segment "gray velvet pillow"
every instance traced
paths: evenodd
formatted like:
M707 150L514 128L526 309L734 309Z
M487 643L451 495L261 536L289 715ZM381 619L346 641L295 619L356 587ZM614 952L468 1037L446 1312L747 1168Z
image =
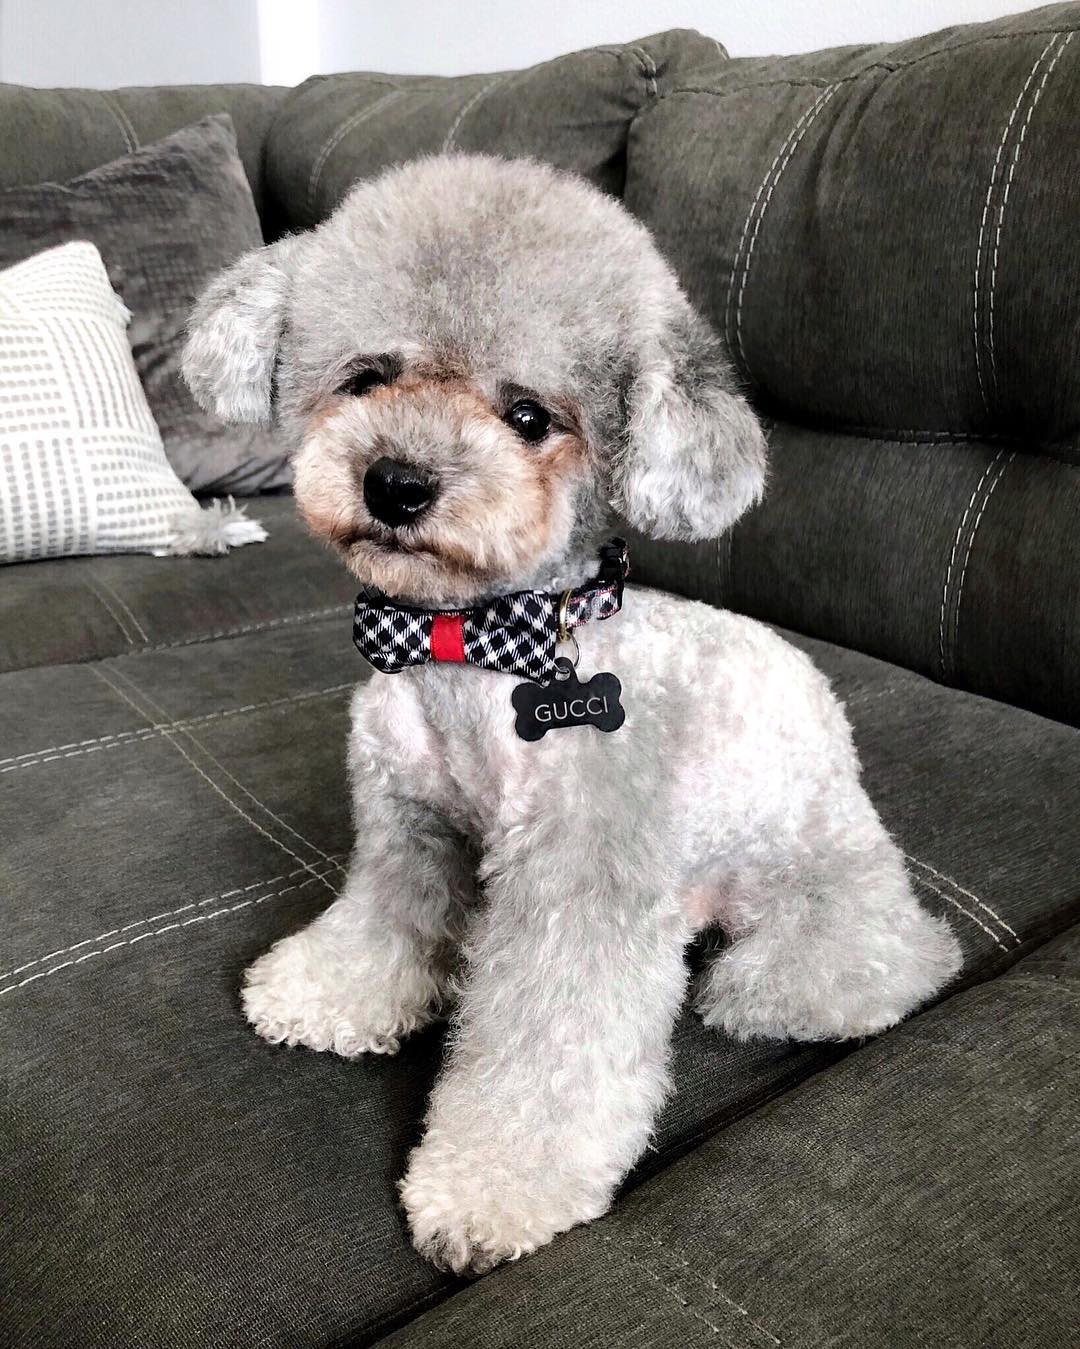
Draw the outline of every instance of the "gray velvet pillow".
M184 328L194 300L211 276L247 249L263 243L258 218L229 117L219 113L64 184L46 183L0 191L0 269L19 262L46 247L77 239L90 239L102 254L112 284L134 316L128 331L137 368L171 465L191 490L249 495L289 482L288 458L266 430L227 427L197 407L179 375Z

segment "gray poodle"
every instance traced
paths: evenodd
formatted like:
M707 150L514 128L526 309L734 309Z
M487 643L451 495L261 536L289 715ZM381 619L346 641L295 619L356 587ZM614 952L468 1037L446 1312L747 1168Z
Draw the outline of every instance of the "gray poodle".
M357 841L342 895L309 927L281 941L248 971L242 1000L249 1020L266 1040L347 1055L396 1052L401 1038L455 1003L450 1051L400 1190L417 1248L450 1269L480 1271L533 1250L567 1228L600 1215L643 1150L668 1086L669 1037L688 981L683 951L695 932L717 924L729 939L701 977L695 1005L705 1023L736 1037L853 1038L884 1030L941 990L960 966L950 927L918 906L897 849L864 792L845 715L812 662L757 621L661 593L629 588L597 557L616 513L657 539L715 539L763 493L765 441L711 330L692 308L646 230L617 203L580 180L532 162L459 155L423 159L359 184L320 228L249 253L211 285L194 312L184 373L201 403L228 421L272 421L295 450L296 500L312 531L330 541L365 587L356 619L377 672L355 691L349 752ZM558 714L555 651L569 637L578 643L581 678L608 671L620 681L626 721L614 731L587 722L600 700L568 696L560 706L583 713L539 738L521 738L513 696L524 676Z

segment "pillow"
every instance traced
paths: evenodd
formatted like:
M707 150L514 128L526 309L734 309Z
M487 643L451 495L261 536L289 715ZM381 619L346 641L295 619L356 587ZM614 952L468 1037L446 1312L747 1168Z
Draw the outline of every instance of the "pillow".
M224 552L228 545L264 540L265 530L229 504L214 503L204 511L172 470L136 373L125 331L130 315L112 289L100 255L91 242L76 242L51 249L0 273L0 561L10 562L74 554L137 551L180 554Z
M263 428L228 428L198 407L178 376L186 321L196 298L211 277L245 251L263 242L252 194L237 151L232 121L219 113L62 185L46 183L0 191L0 268L22 260L51 245L82 238L97 244L116 290L133 315L130 337L136 365L173 468L192 490L248 494L288 484L290 476L286 454Z

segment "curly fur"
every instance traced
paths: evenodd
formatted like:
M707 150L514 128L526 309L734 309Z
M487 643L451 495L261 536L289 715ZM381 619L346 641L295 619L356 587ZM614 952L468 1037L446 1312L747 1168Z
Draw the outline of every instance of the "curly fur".
M959 968L958 946L947 925L919 908L895 847L862 788L849 728L825 680L803 655L753 620L661 594L631 588L621 616L579 630L582 675L609 668L623 680L626 723L614 736L579 727L527 744L513 734L512 677L472 668L427 666L372 679L355 693L349 753L357 843L343 895L310 927L280 942L248 971L242 999L248 1019L267 1040L349 1055L395 1052L402 1037L454 1004L450 1054L400 1190L418 1249L451 1269L482 1271L606 1210L616 1186L641 1154L666 1091L669 1033L685 993L684 947L698 928L717 924L731 940L706 968L695 996L703 1020L737 1037L853 1038L883 1030L939 991ZM358 576L413 601L461 601L533 585L553 589L587 577L614 508L657 537L714 537L761 495L765 443L717 345L643 229L619 205L575 179L532 163L451 155L420 161L358 186L323 227L247 257L211 287L194 315L185 369L199 399L226 416L273 418L296 447L299 506ZM368 464L389 452L438 476L439 496L417 524L388 532L366 512L360 484ZM503 420L508 400L524 388L554 411L554 431L541 445L524 445ZM355 363L381 362L387 381L361 398L339 389Z

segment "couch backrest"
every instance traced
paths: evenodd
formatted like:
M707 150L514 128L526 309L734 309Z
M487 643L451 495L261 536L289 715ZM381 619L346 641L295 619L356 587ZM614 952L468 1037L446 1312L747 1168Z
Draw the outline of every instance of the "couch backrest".
M713 61L666 91L634 120L629 139L626 202L651 228L694 299L725 337L746 387L771 420L772 474L768 498L718 548L640 551L638 575L915 668L935 678L1080 723L1080 163L1080 5L1065 4L891 46L853 47L787 58Z
M581 50L524 70L448 78L356 73L313 77L288 94L270 130L266 159L269 185L292 227L311 226L329 214L353 182L398 161L451 149L494 152L506 156L534 156L580 173L612 193L621 194L624 182L627 131L632 119L700 64L723 55L716 42L690 30L672 30L631 43Z
M291 91L250 86L40 91L0 85L0 186L75 175L217 109L231 112L267 237L321 220L357 178L418 154L453 148L534 155L579 172L625 201L650 226L694 299L726 338L746 387L771 421L772 469L768 498L722 542L695 549L638 543L636 576L905 664L936 678L1080 723L1080 124L1080 4L1065 4L899 44L732 62L715 40L684 30L577 53L522 71L447 79L358 74L317 77Z
M621 193L624 184L627 131L634 116L700 64L726 55L716 42L691 30L673 30L636 41L575 52L524 70L447 78L355 73L313 77L294 89L246 85L170 86L113 90L39 89L0 84L0 189L47 180L64 181L215 112L229 112L236 127L238 144L267 238L315 224L327 215L355 180L417 155L455 148L538 157L581 173L613 193Z
M214 112L229 112L236 128L238 147L268 237L280 231L280 224L267 197L263 167L266 137L272 117L287 91L278 87L246 85L170 86L103 91L74 89L36 89L0 83L0 189L48 180L61 182L121 156Z

